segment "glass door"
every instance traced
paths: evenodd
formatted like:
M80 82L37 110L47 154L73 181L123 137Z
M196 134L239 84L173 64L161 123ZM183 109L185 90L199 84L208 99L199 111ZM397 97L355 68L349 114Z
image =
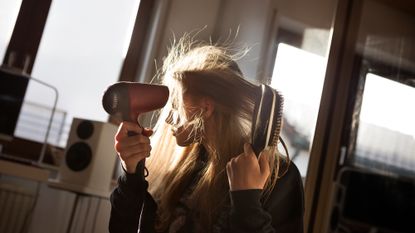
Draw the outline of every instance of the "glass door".
M355 49L356 59L354 70L357 77L356 96L350 122L350 138L347 147L348 151L347 164L394 174L415 177L415 13L415 9L401 9L397 2L393 5L379 1L367 0L362 3L361 20Z
M339 151L335 166L333 191L330 203L330 223L329 232L413 232L412 220L415 219L415 4L408 1L365 0L365 1L350 1L352 5L348 21L349 32L344 38L345 48L352 49L343 51L350 56L341 62L349 64L348 73L349 88L346 92L345 110L341 132Z
M363 0L341 0L338 5L326 75L311 155L306 185L306 232L413 232L412 222L415 217L415 1Z

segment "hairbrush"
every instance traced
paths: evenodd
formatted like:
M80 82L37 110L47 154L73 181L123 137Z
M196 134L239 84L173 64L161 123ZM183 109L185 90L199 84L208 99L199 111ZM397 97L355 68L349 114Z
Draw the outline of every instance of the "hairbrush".
M284 101L282 95L274 89L267 85L263 84L259 86L259 89L255 103L253 116L252 123L252 129L251 134L252 146L253 150L258 157L260 152L268 146L277 146L280 136L282 122L283 102Z

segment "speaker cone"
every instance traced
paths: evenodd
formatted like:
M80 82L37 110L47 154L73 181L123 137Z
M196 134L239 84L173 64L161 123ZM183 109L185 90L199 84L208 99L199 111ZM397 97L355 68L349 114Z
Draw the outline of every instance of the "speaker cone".
M83 140L90 138L93 134L94 130L94 126L91 121L85 120L80 123L77 128L77 136L81 139L85 139Z
M81 171L85 169L90 163L92 159L92 153L91 149L89 145L83 142L79 142L70 146L66 154L66 163L69 169L73 170L74 171Z

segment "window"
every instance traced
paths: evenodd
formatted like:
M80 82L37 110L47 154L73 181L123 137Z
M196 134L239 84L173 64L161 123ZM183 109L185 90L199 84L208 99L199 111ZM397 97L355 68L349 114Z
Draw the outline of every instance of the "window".
M357 59L354 68L354 77L357 81L356 97L353 101L355 106L350 114L359 117L352 117L350 139L347 147L349 152L346 161L347 165L362 167L368 170L374 170L397 175L415 177L415 128L414 124L415 114L414 104L415 100L415 72L414 68L415 54L414 39L415 31L413 26L415 21L414 12L408 11L401 5L392 6L379 1L368 0L363 2L355 51ZM384 19L379 21L373 19Z
M355 155L355 163L360 166L381 170L403 175L415 176L415 159L414 155L415 147L415 126L414 122L415 116L415 108L412 107L415 102L415 88L382 77L374 74L368 73L366 76L365 85L361 108Z
M297 48L284 43L279 43L277 52L271 85L283 94L284 98L284 107L283 112L284 120L282 132L282 136L285 140L287 144L291 159L298 167L302 176L305 178L309 159L309 150L313 138L324 80L327 58L321 55L309 52L303 49Z
M71 123L73 117L77 117L101 121L107 121L108 116L101 106L102 93L108 85L118 80L121 68L125 58L140 0L112 1L101 1L97 0L87 1L78 0L70 1L59 0L52 3L31 76L56 88L59 94L57 109L50 134L49 143L61 146L65 146ZM52 89L44 85L31 81L26 94L25 101L15 134L20 137L42 142L47 129L46 125L51 114L51 110L55 96ZM37 120L37 123L29 122L32 128L28 130L25 119Z

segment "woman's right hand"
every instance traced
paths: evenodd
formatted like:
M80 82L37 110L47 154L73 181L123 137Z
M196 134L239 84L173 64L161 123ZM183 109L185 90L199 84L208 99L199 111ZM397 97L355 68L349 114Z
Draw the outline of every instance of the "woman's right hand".
M151 136L153 132L151 129L142 128L137 124L129 122L122 122L119 126L118 131L115 136L115 142L114 147L121 161L122 166L127 173L132 174L136 172L136 168L138 163L150 155L151 148L149 136ZM137 135L130 136L128 132L133 132Z

